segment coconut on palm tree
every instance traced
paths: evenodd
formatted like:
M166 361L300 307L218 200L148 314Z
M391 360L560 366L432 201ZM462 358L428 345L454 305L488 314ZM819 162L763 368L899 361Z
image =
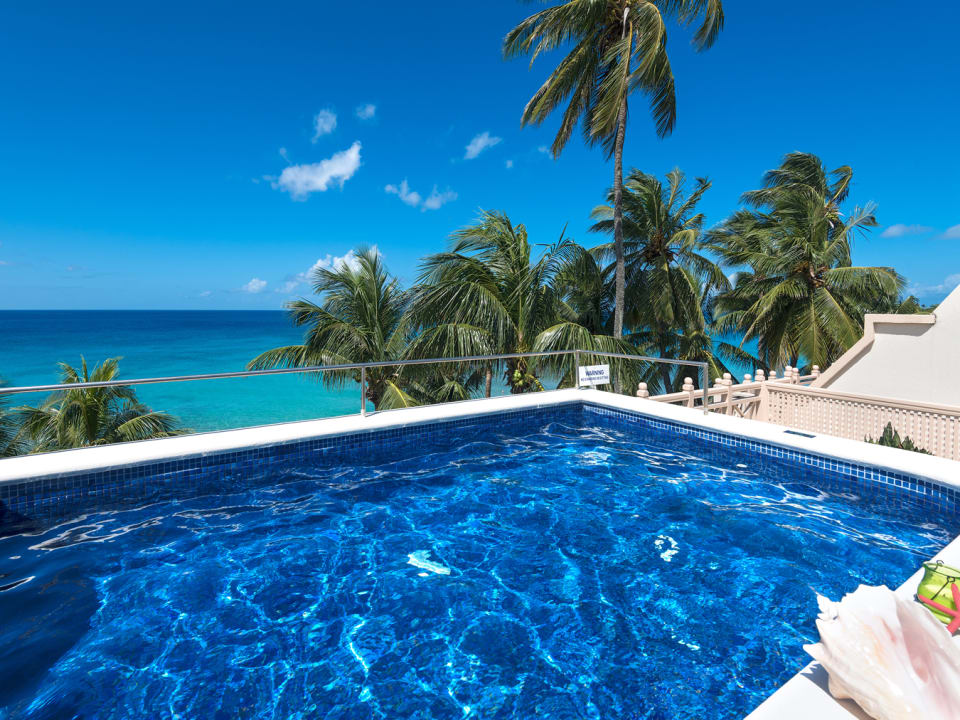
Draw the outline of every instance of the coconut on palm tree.
M648 98L659 137L672 133L677 114L674 80L666 46L666 21L672 19L686 26L700 22L692 42L697 51L711 47L722 28L724 18L721 0L567 0L529 16L508 33L502 49L506 58L529 55L534 59L541 53L569 46L569 52L525 106L521 124L540 124L561 105L566 105L557 134L550 148L554 157L558 157L579 122L589 145L600 143L614 162L613 201L613 226L615 258L615 293L614 336L620 338L623 331L625 291L622 220L622 160L630 93L641 90Z
M303 344L280 347L265 352L250 361L248 369L350 364L396 360L402 356L408 340L405 312L407 297L398 280L389 273L376 249L359 249L350 263L345 261L332 268L316 268L312 279L314 291L321 296L320 305L303 298L289 303L287 307L294 325L307 328ZM404 368L392 366L367 369L366 375L366 397L379 410L420 404L405 388ZM329 387L341 387L350 382L360 383L360 370L320 372L320 380Z
M817 156L805 153L787 154L779 168L767 172L762 188L743 195L746 206L710 234L710 245L728 266L740 269L735 278L735 287L716 299L717 322L723 330L736 331L745 341L758 340L761 363L768 368L786 364L797 366L801 361L826 367L862 336L864 313L896 304L905 281L893 268L852 266L851 250L855 237L877 225L872 203L844 212L854 174L846 165L828 172Z
M110 386L106 387L70 389L54 392L38 407L17 407L20 420L19 439L33 452L41 452L102 445L175 436L189 432L178 427L177 419L166 413L154 411L139 401L134 390L128 386ZM94 382L108 382L117 379L120 358L110 358L90 370L85 359L81 359L81 367L75 368L66 363L60 363L60 383L67 384Z
M413 357L448 357L578 349L628 352L632 349L625 343L594 333L576 322L575 312L564 302L563 291L558 281L563 271L584 252L577 244L563 237L537 257L524 224L514 225L505 213L484 211L476 223L453 234L449 251L429 256L424 260L418 284L412 291L410 318L419 331L407 350ZM561 383L572 384L573 359L568 356L556 361L519 358L484 365L486 396L490 396L494 367L502 367L506 383L512 394L542 389L540 371L545 369L562 374Z

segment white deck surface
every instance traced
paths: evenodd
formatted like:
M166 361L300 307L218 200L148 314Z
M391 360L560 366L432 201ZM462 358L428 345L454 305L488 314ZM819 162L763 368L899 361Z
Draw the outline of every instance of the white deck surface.
M510 396L368 414L273 425L21 457L0 460L0 484L29 481L38 478L196 456L321 437L448 420L498 412L581 401L638 412L703 428L724 432L789 448L931 479L950 486L960 487L960 462L823 435L805 437L786 433L782 426L712 413L594 390L566 390ZM867 717L852 703L835 701L826 690L826 674L818 665L812 664L796 675L748 716L750 720L844 720ZM960 566L960 537L935 556L950 565ZM908 596L912 595L920 579L920 571L897 590ZM811 614L818 611L811 597Z

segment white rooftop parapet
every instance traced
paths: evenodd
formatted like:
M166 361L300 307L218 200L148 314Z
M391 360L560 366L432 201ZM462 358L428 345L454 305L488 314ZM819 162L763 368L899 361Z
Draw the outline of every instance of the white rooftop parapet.
M934 313L913 315L869 314L864 317L864 336L814 382L813 386L854 394L885 397L919 403L931 403L960 407L960 374L955 370L960 351L960 288L957 288L939 305Z

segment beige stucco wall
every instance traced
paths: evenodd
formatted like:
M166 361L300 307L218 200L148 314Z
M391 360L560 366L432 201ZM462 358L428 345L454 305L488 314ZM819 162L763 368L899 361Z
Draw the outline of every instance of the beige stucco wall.
M960 406L960 287L941 303L933 315L868 315L865 320L865 334L863 339L829 369L815 385L842 392L863 394L926 403Z

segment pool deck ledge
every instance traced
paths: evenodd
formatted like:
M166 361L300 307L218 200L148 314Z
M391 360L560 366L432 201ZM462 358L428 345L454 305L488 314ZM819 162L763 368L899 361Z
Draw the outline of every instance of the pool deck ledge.
M630 411L703 429L744 437L785 448L925 478L960 489L960 462L824 435L792 434L783 426L660 403L652 400L587 389L565 389L554 391L500 397L345 416L196 434L184 436L0 459L0 484L108 469L188 457L211 455L247 448L267 446L330 436L451 420L479 415L581 402Z

